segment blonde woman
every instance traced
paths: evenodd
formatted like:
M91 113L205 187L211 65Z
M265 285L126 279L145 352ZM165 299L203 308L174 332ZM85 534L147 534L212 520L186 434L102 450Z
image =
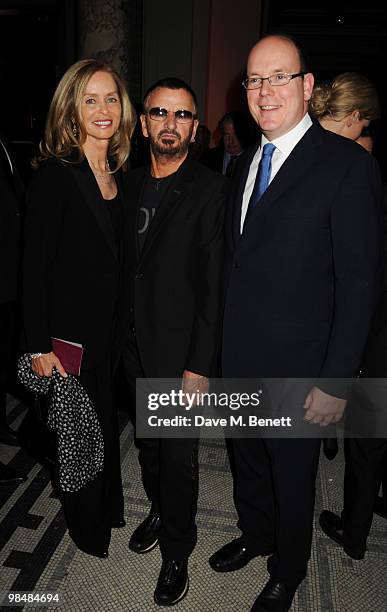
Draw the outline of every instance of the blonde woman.
M360 136L363 129L369 126L370 121L379 118L379 105L377 93L371 82L363 75L351 72L347 72L336 76L330 84L317 85L314 90L309 105L312 114L324 128L349 139L355 140Z
M40 146L40 155L35 164L39 167L28 192L24 258L24 326L27 351L31 353L33 370L37 375L49 377L55 367L63 377L67 374L52 346L52 338L58 338L82 345L84 349L80 380L96 410L102 431L104 446L104 467L97 477L77 492L62 492L62 501L71 537L83 552L102 557L107 557L112 527L124 526L124 509L120 469L117 415L112 403L111 372L117 353L113 351L117 331L123 262L123 232L124 200L122 190L122 174L130 149L130 139L135 122L133 109L120 76L108 65L92 58L78 62L69 68L57 86L49 111L44 138Z

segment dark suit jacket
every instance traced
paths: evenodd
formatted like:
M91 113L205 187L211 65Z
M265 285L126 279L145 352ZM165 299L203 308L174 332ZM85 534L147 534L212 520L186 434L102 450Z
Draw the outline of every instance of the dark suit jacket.
M23 272L23 304L26 347L29 352L51 352L51 336L83 344L85 349L83 367L87 368L94 367L104 358L111 347L113 326L121 287L121 267L118 258L110 216L95 179L86 160L82 164L68 163L53 158L42 163L28 191ZM122 191L120 171L116 175L119 191Z
M0 142L0 304L7 302L16 300L17 296L19 257L20 206L23 193L23 189L21 181L15 167L12 172L5 152Z
M384 234L384 245L383 264L384 272L382 292L375 313L364 353L361 367L363 376L373 378L387 378L387 184L384 182L383 189Z
M223 250L223 228L225 179L192 160L186 160L174 177L166 192L149 229L141 254L137 250L137 217L144 182L150 167L140 168L128 173L127 185L129 206L128 229L129 235L127 261L128 289L129 293L128 302L132 308L138 347L143 368L147 377L180 377L185 369L204 375L213 375L219 338L220 303Z
M222 173L223 169L224 149L223 145L211 148L207 151L200 157L199 162L215 172Z
M313 125L296 146L275 177L251 216L240 238L239 230L242 196L250 164L257 147L244 154L238 162L232 185L227 211L226 232L226 270L227 284L223 336L223 375L233 377L352 377L358 368L380 285L381 269L381 217L379 172L375 160L355 143Z

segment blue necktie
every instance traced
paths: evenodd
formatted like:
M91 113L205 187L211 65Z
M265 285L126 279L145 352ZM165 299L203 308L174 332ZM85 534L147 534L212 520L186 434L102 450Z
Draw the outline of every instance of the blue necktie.
M271 173L272 157L274 151L276 147L271 143L268 143L264 145L260 162L258 168L254 187L249 202L247 215L255 208L258 202L267 188L269 183Z

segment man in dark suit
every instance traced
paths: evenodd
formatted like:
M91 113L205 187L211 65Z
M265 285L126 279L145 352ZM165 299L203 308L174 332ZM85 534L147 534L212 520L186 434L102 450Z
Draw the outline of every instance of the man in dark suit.
M367 548L367 540L371 529L374 512L387 519L387 420L386 405L387 387L386 383L387 375L387 195L384 184L383 210L384 214L384 276L380 300L375 312L361 365L362 376L356 380L351 389L348 408L346 412L346 431L352 432L344 441L345 467L344 475L343 508L340 516L326 509L320 514L319 523L325 534L338 543L351 558L362 559ZM378 496L381 484L383 484L383 497Z
M311 121L307 109L313 86L313 75L307 71L301 49L287 36L266 36L254 46L249 56L245 85L250 112L264 134L259 145L243 154L235 170L226 216L226 260L227 288L224 314L222 368L224 377L276 378L281 377L324 378L306 394L304 419L316 427L336 422L342 417L346 402L329 379L353 376L359 364L377 294L380 274L380 181L376 162L354 143L323 130ZM211 557L210 564L217 571L232 571L242 567L257 555L269 555L268 568L270 579L254 604L253 610L282 611L290 608L297 587L306 575L312 536L316 475L321 440L311 437L287 439L252 439L234 440L236 504L242 536L226 545Z
M16 304L18 284L19 248L19 236L20 214L19 206L23 191L21 181L4 142L0 138L0 260L1 264L0 283L0 443L11 445L18 445L16 434L8 425L6 421L6 401L7 379L14 352ZM0 463L0 484L15 484L24 480L24 476L19 475L8 466Z
M131 327L124 356L124 364L129 382L134 386L136 378L182 378L182 391L206 390L208 377L215 374L219 334L221 280L223 256L223 220L225 179L187 157L189 144L197 128L197 102L193 90L180 79L166 78L153 85L146 94L141 122L144 135L150 141L151 165L134 171L128 175L129 231L128 275L130 280ZM195 519L198 488L197 439L166 439L138 439L143 484L152 506L149 515L134 532L129 543L130 550L144 554L159 543L163 561L154 597L158 605L172 605L182 599L188 590L187 560L197 542Z
M236 161L246 147L252 143L251 134L251 126L243 113L236 111L232 111L224 115L219 122L218 126L221 136L221 141L218 146L210 149L202 155L199 161L215 172L219 172L231 179L235 167Z

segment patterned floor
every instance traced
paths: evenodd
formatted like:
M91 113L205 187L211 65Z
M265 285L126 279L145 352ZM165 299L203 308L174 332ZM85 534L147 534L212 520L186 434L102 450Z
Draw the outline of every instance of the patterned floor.
M28 472L28 481L17 487L0 487L0 592L14 591L59 592L60 605L34 608L39 610L84 611L150 612L159 609L153 603L153 593L160 566L160 556L157 548L148 554L139 556L127 550L129 534L147 513L148 507L141 484L131 426L123 418L121 439L122 469L125 491L127 528L114 531L108 560L93 558L78 551L68 536L59 503L53 492L48 471L20 449L0 446L1 458L16 469ZM204 440L200 448L200 495L197 520L199 531L198 544L190 560L190 589L188 595L175 609L182 612L248 612L258 593L267 580L265 559L254 559L244 569L232 574L217 574L209 568L207 560L211 553L237 534L232 496L232 485L226 452L222 441ZM292 612L383 612L387 610L387 523L375 515L365 561L353 561L323 534L316 524L312 556L308 576L299 589L292 608ZM342 453L331 463L322 458L317 485L316 517L322 508L340 510L342 494ZM17 429L26 408L17 399L9 398L9 423ZM1 610L16 610L2 606Z

